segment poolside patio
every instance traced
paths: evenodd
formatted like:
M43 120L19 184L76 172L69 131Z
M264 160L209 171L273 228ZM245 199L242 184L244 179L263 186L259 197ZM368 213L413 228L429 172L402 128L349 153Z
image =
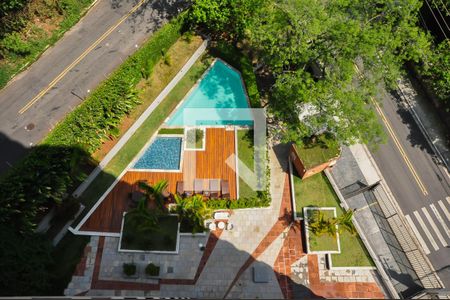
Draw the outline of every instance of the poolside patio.
M230 199L236 199L237 195L236 182L236 175L233 169L226 163L227 159L235 153L235 131L224 128L208 128L206 131L206 147L205 151L193 151L183 150L182 172L176 172L127 171L124 175L108 194L95 209L80 227L80 231L115 233L120 233L123 213L128 210L129 206L128 198L130 193L138 189L137 182L144 180L150 184L154 184L160 180L168 180L168 192L175 194L177 181L194 182L194 178L227 180L229 184ZM235 164L233 157L232 163Z

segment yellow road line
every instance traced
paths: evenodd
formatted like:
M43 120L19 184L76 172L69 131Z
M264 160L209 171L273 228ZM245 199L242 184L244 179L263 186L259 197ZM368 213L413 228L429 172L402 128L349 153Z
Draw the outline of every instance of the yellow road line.
M428 191L423 183L414 167L397 137L391 125L387 119L384 113L379 105L373 97L369 97L376 110L380 116L397 148L410 171L419 187L422 192L425 196L428 195ZM356 64L354 66L361 78L362 74Z
M32 99L23 107L19 110L18 114L22 114L25 112L31 107L51 89L75 66L91 52L95 48L104 40L119 26L132 14L138 10L145 2L147 0L140 0L136 6L135 6L114 25L111 27L99 38L89 47L76 59L67 67L54 79L50 83L46 88L42 90Z

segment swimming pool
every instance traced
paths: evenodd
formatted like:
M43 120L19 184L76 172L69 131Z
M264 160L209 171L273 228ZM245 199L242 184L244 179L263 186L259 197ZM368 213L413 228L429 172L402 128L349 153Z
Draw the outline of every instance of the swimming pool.
M216 60L198 84L188 95L182 103L177 109L169 118L165 125L172 126L214 125L252 125L250 112L241 110L249 108L245 90L240 74L220 60ZM193 110L198 108L207 109L197 113ZM248 120L242 121L243 114ZM241 120L237 118L238 112ZM229 109L220 111L221 108Z
M133 169L158 170L179 170L180 168L181 155L182 137L160 137L158 136L145 151L135 164L134 163Z

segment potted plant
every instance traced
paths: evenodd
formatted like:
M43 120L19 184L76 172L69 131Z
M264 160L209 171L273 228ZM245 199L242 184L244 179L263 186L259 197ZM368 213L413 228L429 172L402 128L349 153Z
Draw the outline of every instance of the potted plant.
M145 271L146 275L150 277L159 277L160 267L155 265L156 264L150 263L146 266Z
M136 264L132 263L124 263L123 266L123 273L128 277L137 277L137 275L136 273L137 269Z

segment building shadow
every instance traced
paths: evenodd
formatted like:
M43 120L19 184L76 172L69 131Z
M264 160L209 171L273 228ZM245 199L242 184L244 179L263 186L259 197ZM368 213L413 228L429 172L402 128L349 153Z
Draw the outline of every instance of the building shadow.
M0 295L4 296L25 295L56 295L61 294L81 256L84 246L87 242L86 238L66 235L58 246L52 246L55 239L59 240L64 227L80 210L80 202L87 207L95 202L96 193L91 193L92 197L84 197L80 199L74 199L71 194L93 169L96 165L88 153L78 146L61 146L37 145L30 148L26 147L0 132L0 149L2 157L16 155L18 160L13 165L4 160L0 164L3 172L0 178L0 201L1 205L0 228L7 228L6 232L1 231L0 240L5 241L0 243L0 255L2 262L2 270L0 274ZM103 184L114 181L115 177L103 171L100 175ZM38 276L34 271L39 270L43 276ZM42 225L43 229L37 232L38 225ZM49 219L48 214L54 216Z

